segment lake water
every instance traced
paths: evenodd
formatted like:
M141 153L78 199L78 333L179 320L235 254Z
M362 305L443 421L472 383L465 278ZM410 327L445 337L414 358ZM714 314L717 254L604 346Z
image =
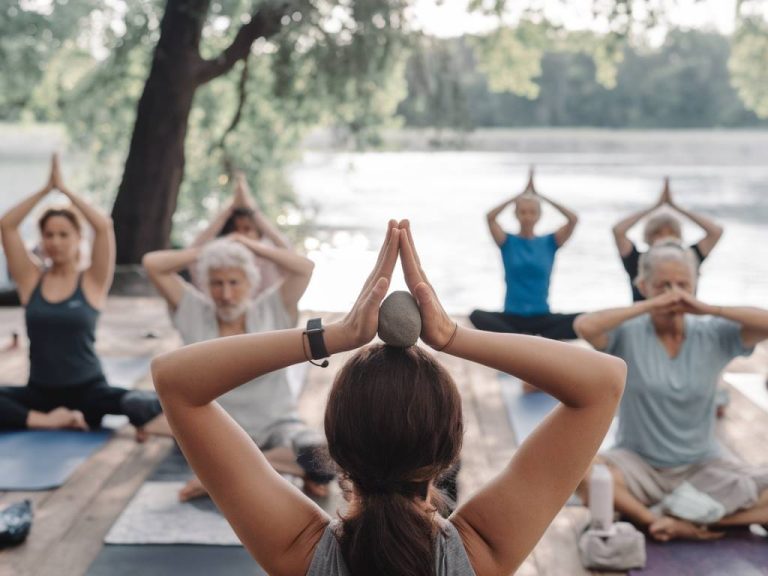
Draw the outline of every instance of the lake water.
M410 218L424 268L449 312L466 314L474 308L501 309L504 295L503 270L499 253L488 232L485 216L487 211L523 189L529 164L536 164L538 191L578 212L581 220L571 240L559 251L551 283L550 304L553 311L579 311L628 304L632 296L609 229L616 221L657 201L663 175L670 175L674 198L685 208L708 215L726 228L722 239L703 266L698 296L713 303L768 306L768 133L650 133L529 131L509 134L508 138L486 138L481 151L341 153L307 152L302 162L291 169L291 177L302 203L313 212L317 228L305 244L317 265L315 276L302 304L311 309L340 310L348 309L371 267L388 218ZM548 206L536 232L545 233L556 229L564 220ZM693 243L703 235L694 224L684 225L685 241ZM516 223L509 209L500 220L508 231L516 231ZM629 235L641 245L641 225ZM394 287L404 286L399 276Z
M681 205L714 218L725 227L725 235L703 266L699 295L712 303L768 306L768 133L726 132L501 131L476 134L470 143L474 151L440 152L419 151L360 153L326 153L316 144L289 173L305 212L314 219L304 246L316 264L315 275L301 305L314 310L347 310L372 266L388 218L410 218L426 272L450 313L466 314L474 308L500 309L504 298L503 273L499 253L488 232L484 213L523 188L529 163L537 166L537 188L544 194L578 212L581 220L571 240L558 253L549 300L553 311L581 311L629 303L629 286L614 246L610 227L625 215L657 201L663 175L671 176L673 195ZM0 130L0 212L44 183L49 153L65 141L58 131L8 128ZM548 206L537 231L544 234L561 225L561 217ZM689 223L684 227L685 241L695 242L702 233ZM75 186L80 178L76 162L69 162L66 173ZM516 230L510 211L500 219L508 231ZM398 271L393 288L404 287ZM640 226L631 235L640 242ZM34 222L26 223L33 235Z

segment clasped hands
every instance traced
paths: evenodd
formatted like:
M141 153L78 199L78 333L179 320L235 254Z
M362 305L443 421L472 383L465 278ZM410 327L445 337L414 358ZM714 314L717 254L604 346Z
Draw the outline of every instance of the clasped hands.
M404 219L399 222L390 219L387 226L387 231L375 265L365 282L355 303L344 319L337 323L341 349L350 350L363 346L372 340L377 333L380 305L387 293L394 268L399 256L407 287L417 302L420 310L422 321L421 339L431 347L440 350L448 343L456 328L455 322L447 315L440 302L422 267L414 243L409 221Z

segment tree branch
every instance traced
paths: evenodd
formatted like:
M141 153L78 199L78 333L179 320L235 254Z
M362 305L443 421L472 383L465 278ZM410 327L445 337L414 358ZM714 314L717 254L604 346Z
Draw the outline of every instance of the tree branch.
M231 70L235 63L247 57L254 41L260 38L269 38L277 34L282 28L281 19L296 10L294 3L290 1L282 1L267 4L263 6L252 16L251 20L240 28L231 44L214 59L202 60L197 77L198 86L204 84L215 78L224 74Z

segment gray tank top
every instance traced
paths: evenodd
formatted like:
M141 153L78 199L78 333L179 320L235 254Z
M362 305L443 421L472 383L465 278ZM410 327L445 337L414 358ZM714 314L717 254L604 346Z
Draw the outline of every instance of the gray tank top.
M447 522L436 540L436 576L476 576L471 565L460 536L458 532L451 522ZM338 529L338 522L334 521L328 525L315 551L307 576L351 576L343 558L340 546L334 531Z

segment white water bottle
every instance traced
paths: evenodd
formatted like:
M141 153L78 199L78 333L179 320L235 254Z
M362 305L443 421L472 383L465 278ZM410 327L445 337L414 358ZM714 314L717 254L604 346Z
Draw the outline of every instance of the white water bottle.
M610 528L613 523L613 516L614 512L613 503L613 480L612 475L608 467L603 464L595 464L592 469L589 485L589 506L591 518L591 529L602 530L606 530Z

